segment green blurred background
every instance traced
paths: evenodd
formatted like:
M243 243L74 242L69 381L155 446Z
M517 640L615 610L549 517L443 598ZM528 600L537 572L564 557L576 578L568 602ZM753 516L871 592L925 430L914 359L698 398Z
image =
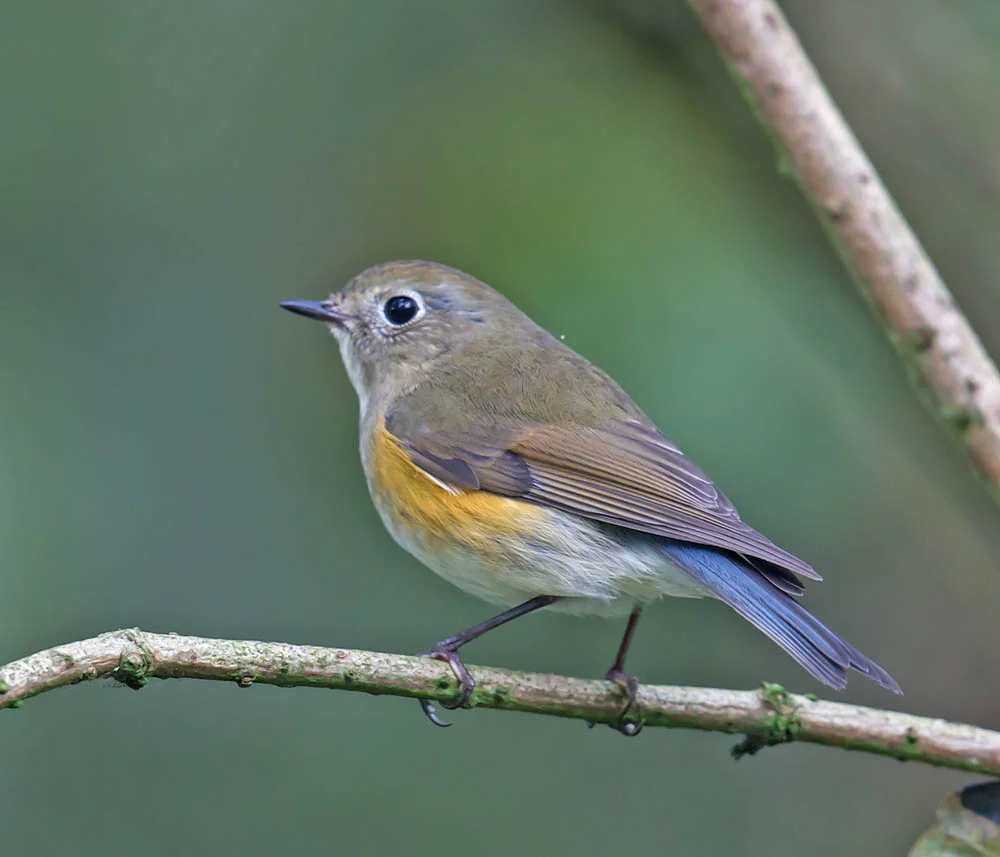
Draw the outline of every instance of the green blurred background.
M999 514L953 445L916 400L894 355L683 3L538 2L21 2L3 1L0 34L0 661L121 626L409 652L487 616L491 608L449 587L391 543L368 502L356 450L356 401L328 336L277 308L279 299L323 296L367 264L419 256L456 265L488 281L616 377L671 437L720 482L748 519L827 576L807 594L809 607L892 672L907 692L900 700L859 679L839 698L1000 727ZM970 777L806 746L776 749L735 765L728 736L648 729L637 741L568 721L488 712L458 713L454 729L434 730L411 702L341 693L157 681L138 694L101 682L45 696L0 717L0 837L4 853L95 855L273 853L630 853L785 855L901 854L930 821L935 804ZM786 11L894 194L994 355L1000 353L1000 101L1000 9L995 0L787 0ZM715 603L656 604L640 630L631 663L646 681L750 687L767 678L807 693L824 690L751 627ZM596 677L608 666L620 625L540 613L470 646L469 661Z

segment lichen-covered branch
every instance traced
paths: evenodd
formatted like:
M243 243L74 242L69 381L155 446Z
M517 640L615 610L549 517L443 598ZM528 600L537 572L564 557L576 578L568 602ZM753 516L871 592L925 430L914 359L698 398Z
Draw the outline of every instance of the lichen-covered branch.
M19 708L25 700L53 689L107 676L138 690L151 678L189 678L231 681L245 688L257 683L289 687L308 686L441 701L455 699L458 690L450 668L443 664L418 657L350 650L157 634L130 628L53 648L0 667L0 708ZM983 774L1000 775L1000 733L961 724L791 695L775 684L749 691L640 685L638 700L644 725L705 730L747 735L735 754L752 753L764 745L804 741ZM601 723L615 722L622 708L621 690L612 683L472 666L477 685L471 700L472 706L534 713Z
M880 179L774 0L687 0L713 40L752 108L781 151L783 159L827 230L863 295L872 303L887 328L890 337L926 397L964 447L973 464L996 497L1000 498L1000 374Z

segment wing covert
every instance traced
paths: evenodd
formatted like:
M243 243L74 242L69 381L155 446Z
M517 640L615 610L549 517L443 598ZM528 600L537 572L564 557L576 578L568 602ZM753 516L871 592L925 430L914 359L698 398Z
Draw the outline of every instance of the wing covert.
M798 594L803 588L789 572L813 579L821 579L809 565L781 548L741 520L734 506L712 481L653 426L636 419L621 420L604 427L560 426L549 424L498 425L462 431L396 433L391 417L386 426L410 453L416 464L436 478L463 490L482 490L562 510L613 525L660 536L730 550L750 558L763 574L785 590Z

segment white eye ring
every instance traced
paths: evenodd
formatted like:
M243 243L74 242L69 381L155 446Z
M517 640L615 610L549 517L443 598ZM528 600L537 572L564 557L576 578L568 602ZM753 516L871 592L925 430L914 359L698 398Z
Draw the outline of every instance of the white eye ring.
M404 293L390 295L382 304L381 311L384 318L393 328L403 328L411 324L421 315L423 308L421 301L415 295Z

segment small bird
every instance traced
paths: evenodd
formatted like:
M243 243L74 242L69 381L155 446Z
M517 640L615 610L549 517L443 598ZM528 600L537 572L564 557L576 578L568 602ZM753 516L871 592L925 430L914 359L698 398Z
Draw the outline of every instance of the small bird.
M821 579L811 567L743 522L728 497L666 437L609 376L537 325L502 295L470 275L438 263L399 260L370 267L325 301L283 301L284 309L324 322L337 340L346 369L360 400L360 453L372 500L386 528L400 545L436 573L467 592L507 609L490 619L441 641L423 655L449 663L459 682L459 696L447 709L467 705L475 683L458 652L464 645L512 619L544 607L576 614L628 617L624 636L606 679L622 686L625 702L617 728L632 735L642 726L636 710L637 679L625 671L625 659L644 605L663 596L717 598L753 624L823 684L842 690L852 668L897 694L901 689L888 673L806 611L796 599L805 591L800 578ZM444 726L428 701L421 702L427 716Z

